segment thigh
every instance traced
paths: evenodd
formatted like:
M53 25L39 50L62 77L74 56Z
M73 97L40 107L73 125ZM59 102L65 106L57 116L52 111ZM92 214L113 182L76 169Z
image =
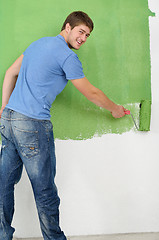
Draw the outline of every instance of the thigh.
M0 181L2 185L2 188L7 188L7 185L13 188L14 184L18 182L20 180L22 171L22 162L15 145L12 139L10 125L10 121L9 121L5 119L1 119L1 124L0 128L2 143L0 154Z
M53 181L55 174L55 165L54 142L52 133L52 124L48 121L42 121L26 118L23 121L22 119L12 122L12 127L14 136L17 146L18 151L22 160L24 164L28 175L32 183L33 187L44 188L50 187L49 184Z

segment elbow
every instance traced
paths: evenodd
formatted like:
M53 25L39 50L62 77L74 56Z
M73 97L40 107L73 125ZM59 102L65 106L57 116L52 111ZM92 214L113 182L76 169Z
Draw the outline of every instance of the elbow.
M17 77L18 77L18 74L15 72L11 70L13 69L9 68L8 68L5 73L6 76Z
M92 89L94 90L92 91L86 96L89 101L94 101L96 98L97 100L97 98L99 94L99 93L96 89Z

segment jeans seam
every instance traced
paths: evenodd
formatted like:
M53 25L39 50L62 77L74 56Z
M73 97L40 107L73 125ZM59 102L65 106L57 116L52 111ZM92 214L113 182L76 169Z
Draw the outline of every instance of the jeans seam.
M38 133L37 129L36 131L31 131L17 128L15 125L14 128L21 132L32 133Z

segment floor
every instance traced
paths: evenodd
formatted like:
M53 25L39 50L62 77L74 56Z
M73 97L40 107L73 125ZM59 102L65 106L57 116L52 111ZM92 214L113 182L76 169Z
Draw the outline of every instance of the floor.
M121 234L105 235L101 235L85 236L69 237L66 239L71 240L159 240L159 233L135 233L131 234ZM44 240L41 238L15 238L12 240Z

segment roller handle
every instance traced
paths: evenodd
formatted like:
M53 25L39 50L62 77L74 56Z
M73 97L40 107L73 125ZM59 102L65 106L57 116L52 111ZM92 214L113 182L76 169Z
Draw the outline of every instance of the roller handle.
M126 110L125 113L125 115L130 115L130 111L128 110Z

